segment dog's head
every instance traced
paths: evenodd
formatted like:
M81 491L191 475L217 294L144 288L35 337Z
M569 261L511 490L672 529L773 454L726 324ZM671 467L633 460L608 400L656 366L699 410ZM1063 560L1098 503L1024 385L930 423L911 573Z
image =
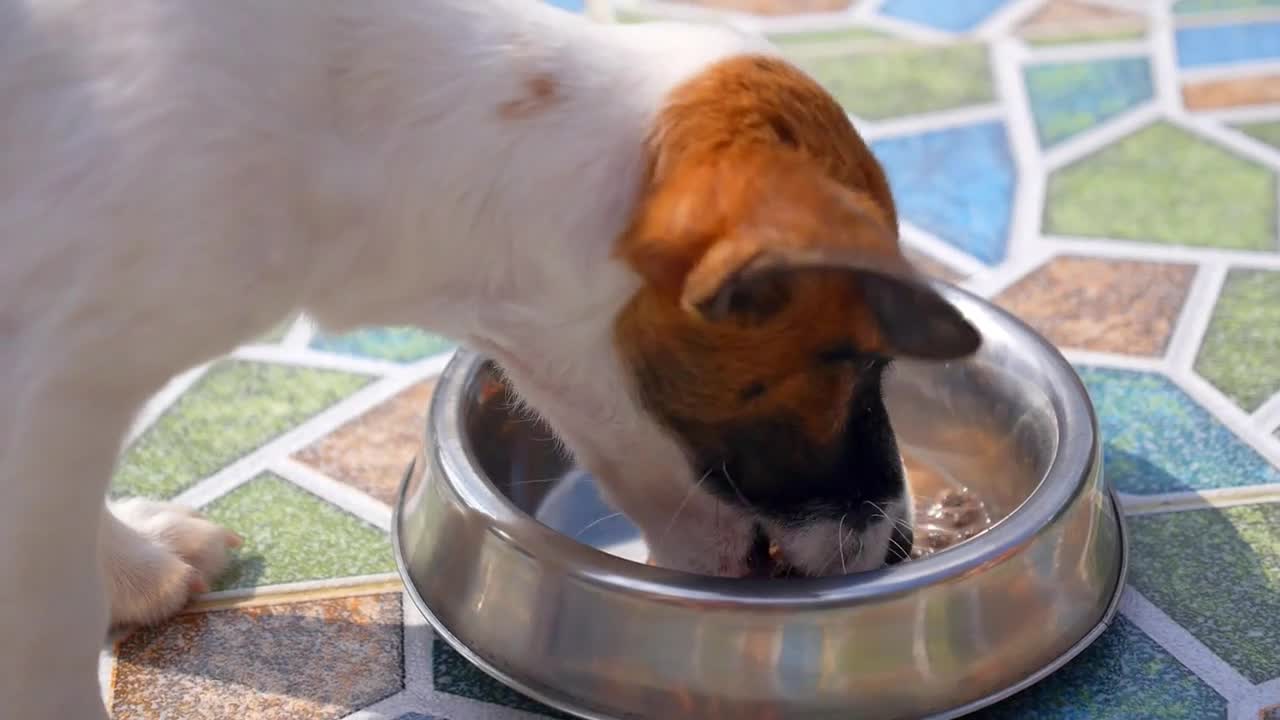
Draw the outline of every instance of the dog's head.
M810 575L876 567L906 555L910 548L909 507L901 459L881 396L882 377L895 357L947 360L969 355L980 345L977 331L913 272L898 249L896 211L883 171L836 102L807 76L778 59L752 56L723 61L677 88L658 119L651 141L651 173L636 218L618 246L618 255L643 279L640 288L616 319L615 341L641 406L683 450L694 485L690 491L753 521L755 541L733 544L731 552L750 555L772 540L788 565ZM724 539L708 519L689 516L677 542L707 547L657 548L659 559L724 553ZM721 572L740 574L747 557L719 563Z

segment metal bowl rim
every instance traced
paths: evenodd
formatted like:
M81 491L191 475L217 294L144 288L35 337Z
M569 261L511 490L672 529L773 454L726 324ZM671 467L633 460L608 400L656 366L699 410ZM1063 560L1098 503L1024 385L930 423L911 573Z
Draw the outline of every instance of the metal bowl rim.
M545 526L514 506L480 469L470 444L464 436L463 394L485 361L483 355L460 349L442 373L428 416L426 447L431 451L429 461L440 460L448 485L470 511L486 516L489 531L525 554L566 566L576 579L626 593L641 593L654 600L708 600L722 607L735 605L789 610L875 601L971 572L994 558L1012 554L1031 541L1081 494L1099 459L1097 422L1086 390L1078 375L1058 350L1016 317L973 294L937 280L932 285L967 315L984 314L990 319L978 327L999 326L1014 335L1016 344L1041 361L1046 381L1038 385L1052 403L1057 421L1057 446L1052 460L1036 488L1017 508L974 539L936 555L857 575L816 578L793 578L781 583L767 579L707 577L633 562L592 548Z
M1110 501L1110 517L1116 522L1119 565L1107 605L1094 626L1057 657L1017 682L1003 689L961 706L926 717L921 720L954 720L1006 699L1036 684L1069 663L1095 642L1110 626L1119 611L1125 585L1129 561L1129 546L1125 519L1118 495L1114 490L1107 490ZM494 679L532 699L556 710L589 720L619 720L612 716L600 714L577 706L573 703L536 689L513 677L473 651L453 633L430 608L420 595L407 566L401 544L400 520L407 496L408 482L415 468L412 462L402 479L398 501L393 509L392 526L393 556L409 597L437 635L443 638L452 649Z

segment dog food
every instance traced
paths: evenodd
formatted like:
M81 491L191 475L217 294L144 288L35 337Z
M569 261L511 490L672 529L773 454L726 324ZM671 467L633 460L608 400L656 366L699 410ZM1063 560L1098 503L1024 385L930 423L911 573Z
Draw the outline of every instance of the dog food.
M912 559L919 558L955 545L976 535L991 525L992 519L984 501L973 491L960 485L936 469L912 458L907 458L906 464L912 492L916 502Z

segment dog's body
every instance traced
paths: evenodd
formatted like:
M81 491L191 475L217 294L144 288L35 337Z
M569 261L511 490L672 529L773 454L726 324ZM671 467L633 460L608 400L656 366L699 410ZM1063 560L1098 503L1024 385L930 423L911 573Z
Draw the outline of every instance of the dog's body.
M0 706L14 718L105 718L96 685L96 654L108 622L150 622L174 613L221 570L237 538L181 508L139 499L102 512L110 469L135 411L169 376L232 348L300 307L333 329L369 324L413 324L446 334L497 358L522 396L545 416L577 458L601 477L613 501L645 530L658 562L689 570L739 575L762 533L775 537L797 565L816 571L878 567L896 520L907 513L900 467L878 398L878 372L861 352L921 354L920 342L952 342L939 356L964 354L955 319L928 305L935 330L915 339L893 329L883 297L901 301L894 216L882 175L844 119L802 108L795 126L734 116L735 132L773 131L765 145L722 138L725 128L699 126L704 99L750 97L753 77L801 91L794 104L819 91L780 65L758 41L716 28L596 26L530 0L393 0L275 3L253 0L0 0L0 397ZM861 229L833 245L880 278L876 298L838 273L797 271L832 264L810 230L839 219ZM729 172L736 168L797 193L751 226L778 224L747 250L730 222L761 207L760 186ZM836 482L870 455L843 451L869 428L879 491L852 496ZM781 356L751 357L769 338L826 363L816 375ZM791 455L740 449L794 419ZM767 478L811 460L827 470L779 494ZM798 333L777 302L820 317ZM834 157L824 173L800 162L810 155ZM695 233L684 227L693 216L719 218ZM845 193L863 183L872 197ZM794 412L813 403L813 421ZM822 311L835 301L856 310Z

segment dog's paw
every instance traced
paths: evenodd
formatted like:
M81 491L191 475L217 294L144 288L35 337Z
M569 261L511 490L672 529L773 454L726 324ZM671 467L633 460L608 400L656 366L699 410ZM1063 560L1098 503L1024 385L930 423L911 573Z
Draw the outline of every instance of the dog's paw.
M167 619L182 609L193 595L208 591L211 584L226 568L231 558L228 551L242 545L242 539L236 534L209 521L196 511L178 504L142 499L129 499L112 505L111 512L122 526L110 535L105 552L105 570L110 587L112 624L116 626L153 624Z

